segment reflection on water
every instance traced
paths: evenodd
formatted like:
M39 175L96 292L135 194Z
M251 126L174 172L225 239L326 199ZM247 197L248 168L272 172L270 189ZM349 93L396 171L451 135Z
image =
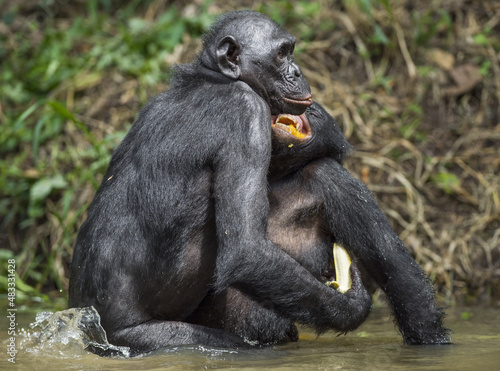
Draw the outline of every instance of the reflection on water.
M37 315L18 314L17 356L15 366L7 362L7 356L0 357L0 369L15 370L154 370L158 369L181 370L208 368L268 369L341 370L406 370L410 369L427 370L498 370L500 363L500 310L492 308L476 308L470 309L452 308L447 311L446 325L453 329L453 345L437 346L404 346L386 309L376 309L360 329L345 336L338 336L334 333L327 333L318 338L310 331L302 329L299 342L267 348L240 351L196 346L173 347L159 350L145 357L126 358L127 349L123 347L114 347L107 343L105 335L97 324L95 313L89 309L82 312L64 311L52 316L46 312ZM114 353L113 357L104 358L87 351L85 347L96 347L101 351ZM7 348L7 330L3 321L0 330L0 342ZM464 312L469 313L468 319L461 319Z

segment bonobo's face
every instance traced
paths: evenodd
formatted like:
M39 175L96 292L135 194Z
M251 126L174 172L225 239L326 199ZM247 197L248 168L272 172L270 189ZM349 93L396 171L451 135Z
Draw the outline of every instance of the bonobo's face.
M267 102L273 115L284 113L296 115L302 114L308 106L312 105L312 98L310 88L300 69L294 62L294 54L295 38L267 17L257 12L243 11L229 13L221 18L212 28L205 38L205 46L200 57L203 64L207 67L218 71L230 78L243 81Z
M258 31L251 34L247 48L243 47L241 58L241 80L245 81L267 101L273 115L284 113L286 114L301 115L312 103L312 98L310 88L299 67L294 61L294 50L296 39L286 31L278 27L274 23L260 20L255 26Z
M316 158L329 157L334 158L337 162L342 162L352 147L347 141L334 119L326 111L319 103L314 103L301 115L280 114L272 117L272 154L270 172L270 177L280 177L295 171Z

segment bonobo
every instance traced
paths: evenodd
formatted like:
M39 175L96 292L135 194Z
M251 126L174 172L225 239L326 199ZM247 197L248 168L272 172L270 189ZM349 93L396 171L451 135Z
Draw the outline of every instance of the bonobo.
M271 115L287 114L300 115L312 104L310 88L293 58L295 38L265 16L252 11L239 11L223 15L204 37L203 49L193 63L176 67L170 90L156 96L142 109L136 121L113 155L103 182L89 208L87 219L78 233L70 274L69 307L95 306L111 344L130 347L134 355L168 345L197 344L233 347L245 344L241 338L225 331L186 322L211 290L221 292L231 285L262 305L270 307L285 318L322 330L333 329L344 331L354 328L364 321L370 310L371 298L361 283L359 271L352 269L353 288L343 294L319 282L310 272L269 240L267 230L269 209L267 175L271 154Z
M392 228L367 188L342 167L342 163L351 148L333 118L318 104L314 103L303 116L281 115L273 118L273 128L272 155L269 174L270 194L270 208L268 232L270 239L311 272L314 277L323 282L332 278L332 243L336 242L344 245L387 295L400 330L406 344L443 344L451 342L448 329L443 328L442 322L443 312L434 305L434 293L427 277L411 256ZM230 288L227 292L209 297L193 318L193 322L225 330L259 343L274 343L297 339L297 330L291 321L273 310L253 301L235 288Z

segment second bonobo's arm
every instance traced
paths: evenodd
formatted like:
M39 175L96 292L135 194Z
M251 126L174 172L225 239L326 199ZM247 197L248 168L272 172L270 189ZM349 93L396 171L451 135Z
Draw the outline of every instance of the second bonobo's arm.
M356 179L335 160L325 158L316 162L313 167L314 171L310 185L316 194L321 195L324 199L326 215L332 233L335 239L346 246L357 258L387 295L406 344L437 344L450 343L449 330L444 328L442 323L443 311L435 306L433 289L429 280L421 268L412 257L391 226L388 220L375 201L371 193L363 183Z
M270 118L268 108L261 107L260 114L258 109L248 118L239 120L235 117L232 123L234 136L224 141L214 161L213 193L215 198L215 209L218 245L215 288L220 291L230 286L234 286L265 306L297 322L314 327L319 332L331 329L342 331L352 330L361 324L370 312L371 298L362 284L358 270L353 270L353 288L344 295L318 281L304 268L269 240L267 234L268 211L267 176L271 147Z

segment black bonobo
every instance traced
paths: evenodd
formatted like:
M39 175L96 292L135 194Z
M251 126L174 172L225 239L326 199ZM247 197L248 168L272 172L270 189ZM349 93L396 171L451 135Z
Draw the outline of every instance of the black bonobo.
M369 279L373 279L386 293L392 308L396 321L406 344L445 344L451 342L448 329L444 328L442 323L443 311L435 307L433 290L429 280L402 243L365 185L343 168L342 163L351 148L333 118L316 102L301 116L283 115L273 118L273 149L269 173L270 195L270 210L268 231L270 239L306 268L322 283L332 278L332 242L342 244L365 270ZM197 314L193 317L193 322L224 329L247 339L261 343L274 343L297 339L297 331L293 323L270 308L257 303L233 286L224 293L208 297Z
M265 16L252 11L239 11L223 15L205 36L203 49L193 63L179 66L175 69L170 90L155 97L142 109L135 123L113 155L104 179L88 211L87 219L79 231L70 272L69 307L95 306L111 344L131 347L133 355L170 345L197 344L233 347L246 344L240 337L225 331L187 322L211 290L221 292L232 285L256 302L272 308L283 317L321 330L334 329L345 331L356 327L365 320L370 310L371 298L361 282L359 271L351 268L353 287L344 294L324 285L300 264L269 240L267 230L269 209L267 176L271 154L271 115L303 113L312 102L309 86L293 58L295 38Z

